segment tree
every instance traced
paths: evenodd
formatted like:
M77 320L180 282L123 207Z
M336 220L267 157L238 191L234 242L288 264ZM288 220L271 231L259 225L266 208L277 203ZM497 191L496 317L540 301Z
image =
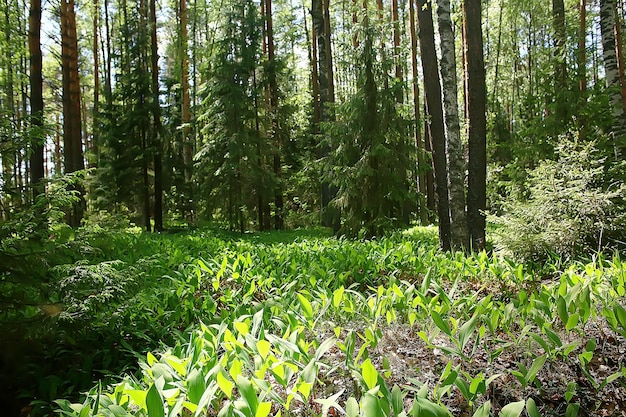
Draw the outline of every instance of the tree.
M439 236L440 247L444 250L450 250L451 246L450 235L449 199L447 179L447 169L444 126L442 103L442 96L435 47L434 27L432 17L432 8L430 0L417 0L417 13L419 29L419 39L424 80L424 86L427 114L428 118L427 125L431 143L435 182L435 189L437 197L437 205Z
M468 146L469 150L467 207L468 227L473 250L482 250L485 246L485 240L486 178L487 165L486 150L486 94L485 71L483 50L481 10L481 0L466 0L464 10L465 51L467 58L467 67L465 76L466 88L466 103L468 114Z
M31 139L32 147L30 160L31 170L31 183L33 186L33 194L35 198L44 191L39 183L44 179L44 143L45 137L43 128L44 124L43 78L42 71L41 32L41 19L42 13L41 0L31 0L30 6L29 27L30 76L30 95L31 117Z
M152 139L154 175L154 229L157 233L163 230L163 171L162 156L163 148L162 144L163 130L161 119L160 95L159 78L157 25L156 0L150 0L150 17L151 39L151 74L153 130Z
M74 0L61 0L61 33L62 51L61 56L63 96L63 136L65 173L72 173L84 169L82 133L81 96L78 64L79 60ZM84 192L80 187L77 191L81 197L79 202L73 206L68 216L68 224L73 227L79 226L84 213Z
M602 39L604 66L606 87L609 93L613 116L612 136L616 155L623 156L626 148L625 138L626 136L626 116L622 103L622 99L619 70L616 49L616 42L614 32L616 22L615 20L613 0L601 0L600 5L600 23Z
M437 11L441 50L441 78L443 89L443 102L445 118L446 134L447 182L449 197L450 235L452 248L459 250L468 247L468 235L465 208L465 157L460 135L460 128L458 112L458 104L455 46L455 40L450 12L450 0L437 0L438 7Z
M319 97L313 99L318 100L321 113L320 123L333 121L334 117L332 105L335 102L334 91L333 63L332 59L329 2L329 0L312 0L311 16L312 16L313 31L315 38L314 44L317 48L316 66L317 70L317 85L313 90L319 92ZM337 190L332 189L327 181L322 181L321 194L322 222L326 226L332 226L336 232L339 227L339 216L329 205ZM326 144L321 142L319 150L319 157L323 157L327 155L330 150ZM316 133L319 133L319 125L314 127Z
M568 87L567 83L566 40L565 9L564 0L552 0L552 7L554 31L554 62L555 93L556 115L558 124L562 125L566 123L568 118Z

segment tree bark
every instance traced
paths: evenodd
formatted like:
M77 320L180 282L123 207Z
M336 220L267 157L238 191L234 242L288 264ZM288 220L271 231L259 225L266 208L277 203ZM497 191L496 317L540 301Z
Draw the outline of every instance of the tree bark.
M152 140L154 172L154 231L159 232L163 231L163 180L162 157L163 146L162 143L163 131L161 119L159 78L157 25L156 10L156 0L150 0L150 17L151 39L151 74L153 126L154 132Z
M78 66L78 51L74 0L61 0L62 78L63 100L63 131L64 153L65 173L71 173L84 169L83 148L82 138L81 101L80 84ZM78 227L83 216L85 203L84 198L84 191L81 186L77 188L81 199L72 209L68 217L68 224L73 227Z
M449 196L451 247L456 250L463 250L467 248L469 241L465 208L465 160L464 149L461 142L458 109L458 99L456 69L455 40L450 12L450 0L437 0L438 27L440 36L441 58L440 64L443 90L443 103L447 136L446 145L446 152L448 172L447 176Z
M429 0L417 0L417 13L419 29L419 37L424 80L424 84L427 113L429 117L427 125L431 142L435 181L435 189L437 196L437 205L439 236L440 247L446 251L451 249L450 232L449 201L447 182L447 170L444 125L442 103L442 97L437 62L431 4Z
M44 109L41 40L41 17L42 13L41 0L30 0L29 31L30 75L31 134L32 152L30 159L30 164L31 184L33 187L33 199L44 192L44 186L40 184L44 177L44 148L45 136L43 128L44 123L43 114Z
M422 121L420 115L420 97L419 80L417 56L417 36L415 24L415 11L414 0L409 0L409 13L410 27L411 49L412 77L413 97L414 123L414 136L417 156L416 160L417 164L417 175L418 191L425 199L427 195L424 156L424 148L421 125ZM428 212L423 201L418 204L418 214L422 225L428 225Z
M267 44L268 72L269 82L269 98L272 128L272 133L275 149L273 157L273 168L277 183L274 192L275 211L274 220L274 225L276 230L280 230L284 228L283 212L283 197L282 186L280 182L282 173L281 153L283 145L281 128L279 118L278 88L276 76L275 47L274 42L272 8L271 0L264 0L265 6L265 17Z
M464 21L465 29L467 64L466 78L467 92L468 126L468 146L469 150L467 207L468 227L473 250L482 250L485 246L485 241L486 177L486 94L485 71L483 52L481 9L481 0L466 0L464 9L465 15Z
M626 135L626 116L624 110L622 98L618 61L616 51L616 42L614 29L616 21L615 21L613 0L601 0L600 5L600 21L602 40L606 87L609 91L610 103L612 108L613 118L612 134L616 157L619 158L625 156L626 144L624 138Z
M191 112L190 107L189 80L189 61L187 51L188 47L187 20L187 0L179 0L180 4L180 46L181 68L181 87L182 101L181 105L183 155L184 167L184 176L186 188L185 215L189 224L195 224L193 204L193 195L192 170L194 146L193 139L190 135Z
M312 0L312 7L311 11L313 28L318 53L316 58L317 64L317 76L319 96L319 105L321 112L320 122L327 122L334 120L334 113L331 105L334 101L334 88L332 62L332 55L330 38L329 5L328 7L329 0ZM329 203L334 197L336 193L327 181L323 181L321 185L321 199L322 225L332 227L337 232L340 219L335 209L329 207ZM320 144L318 155L320 157L327 156L330 150L326 144ZM319 124L315 130L320 133Z
M556 115L559 122L562 125L567 122L568 115L567 94L567 77L566 48L565 8L563 0L552 0L552 8L554 32L554 67L555 87Z

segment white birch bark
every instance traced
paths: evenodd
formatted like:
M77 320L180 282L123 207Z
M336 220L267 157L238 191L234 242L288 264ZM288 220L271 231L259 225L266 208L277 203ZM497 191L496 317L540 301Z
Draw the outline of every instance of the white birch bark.
M464 190L465 178L465 157L460 135L460 126L459 122L455 48L455 40L451 17L450 0L437 0L437 12L441 51L440 71L441 73L446 133L446 155L448 170L447 177L449 193L449 207L451 226L451 248L458 250L468 248L468 233L465 209L465 194Z
M624 137L626 134L626 116L623 108L619 72L616 49L615 32L614 0L601 0L600 5L600 21L602 40L606 87L609 91L611 105L614 119L612 132L617 157L624 157Z

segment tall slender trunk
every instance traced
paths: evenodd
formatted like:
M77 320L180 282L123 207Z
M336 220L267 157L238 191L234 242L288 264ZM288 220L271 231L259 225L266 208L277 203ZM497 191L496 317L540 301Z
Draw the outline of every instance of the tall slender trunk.
M452 249L461 250L468 247L468 235L465 208L465 157L460 135L460 127L458 111L458 99L456 69L455 40L451 17L450 0L437 0L437 10L441 52L441 60L440 64L443 90L443 102L445 118L446 133L447 183L449 195L450 236Z
M184 174L186 189L185 215L190 225L195 223L195 215L193 205L193 194L192 170L194 146L194 141L190 134L191 111L190 106L189 81L189 62L187 50L188 49L187 20L187 0L179 0L180 28L180 44L181 74L181 88L182 100L181 107L182 127L183 159L185 167Z
M586 0L580 0L580 25L579 34L578 57L578 66L579 88L582 97L585 98L587 87L586 56L586 39L587 35L586 22Z
M626 116L624 110L621 89L618 61L616 51L616 42L614 29L616 21L615 21L613 0L601 0L600 5L600 21L602 40L606 86L609 91L610 102L613 110L613 122L612 133L616 157L619 158L623 157L626 149L625 137L626 135Z
M273 156L273 168L277 183L274 192L275 211L274 220L274 225L276 230L280 230L284 228L283 212L283 194L281 180L282 172L281 154L283 146L282 129L280 125L279 115L278 90L276 75L276 68L274 36L273 27L272 4L271 0L264 0L265 6L265 16L267 48L269 87L269 99L272 127L272 133L275 150Z
M30 95L31 117L31 127L32 131L31 135L32 151L30 162L31 185L33 186L33 198L44 192L44 187L40 184L44 177L44 147L45 135L43 129L43 113L44 109L43 94L42 59L40 31L41 33L41 17L42 13L41 4L41 0L31 0L30 6L29 27L30 76Z
M447 181L447 170L444 125L442 103L442 96L437 63L431 3L427 0L417 0L417 13L419 28L419 37L424 79L424 84L427 112L429 117L428 126L430 136L436 186L438 219L439 225L439 239L440 247L444 250L451 250L450 232L449 199Z
M154 231L159 232L163 230L163 177L162 158L163 146L162 142L163 138L163 131L161 118L159 78L157 25L156 10L156 0L150 0L150 18L151 40L151 75L153 126L154 132L152 140L154 173Z
M417 155L416 159L417 167L417 174L418 192L425 197L427 194L425 173L426 169L424 159L424 149L421 125L422 121L420 115L420 97L419 80L417 56L417 37L415 21L415 11L414 0L409 0L409 14L410 28L411 50L412 78L414 121L414 137ZM428 224L428 215L427 209L421 201L418 206L419 217L422 225Z
M554 56L555 60L554 65L555 89L556 111L556 115L560 125L566 123L568 118L567 89L566 35L565 18L565 9L563 0L552 0L552 8L554 32Z
M622 28L622 18L618 12L617 5L616 1L613 6L614 8L615 24L614 28L615 33L616 51L618 62L619 80L620 80L622 100L622 105L624 109L624 112L626 112L626 91L625 68L625 64L623 47Z
M485 240L486 178L486 94L485 71L483 50L481 10L481 0L466 0L464 10L465 14L464 18L467 62L466 80L467 88L468 130L468 146L469 150L467 207L468 227L473 250L482 250L485 246Z
M99 158L99 100L100 90L99 57L99 20L100 12L98 0L93 0L93 67L94 87L92 124L91 157L89 162L89 166L92 167L98 166Z
M315 43L318 53L316 58L317 64L317 77L319 88L319 104L321 112L321 117L320 122L326 122L334 120L334 112L331 105L334 101L334 89L332 59L331 43L330 38L330 17L328 5L329 0L312 0L312 6L311 13L315 39ZM338 232L340 218L335 209L329 207L329 203L334 197L336 192L327 181L323 181L321 185L321 200L322 224L326 226L331 226ZM320 144L319 149L318 156L321 157L327 156L330 150L326 144ZM319 124L316 129L319 133Z
M65 172L70 173L84 169L82 134L80 81L78 67L78 51L74 0L61 0L62 77L63 97L63 132ZM78 186L80 201L74 205L68 217L68 224L73 227L79 226L85 209L84 192L83 188Z
M103 0L104 2L105 21L106 53L106 69L105 92L105 98L108 106L112 106L112 57L111 36L108 4L109 0Z

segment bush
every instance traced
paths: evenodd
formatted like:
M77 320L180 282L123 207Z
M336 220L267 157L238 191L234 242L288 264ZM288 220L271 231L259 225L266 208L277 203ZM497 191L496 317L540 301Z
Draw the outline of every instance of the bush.
M557 158L553 161L544 161L536 168L529 172L526 198L517 198L504 204L502 216L488 216L489 221L495 225L493 236L495 247L509 255L524 260L544 262L550 255L556 255L566 258L571 258L582 254L604 249L612 243L608 237L623 229L625 217L619 207L623 205L623 184L606 184L604 160L593 143L580 144L575 141L565 139L557 148Z

